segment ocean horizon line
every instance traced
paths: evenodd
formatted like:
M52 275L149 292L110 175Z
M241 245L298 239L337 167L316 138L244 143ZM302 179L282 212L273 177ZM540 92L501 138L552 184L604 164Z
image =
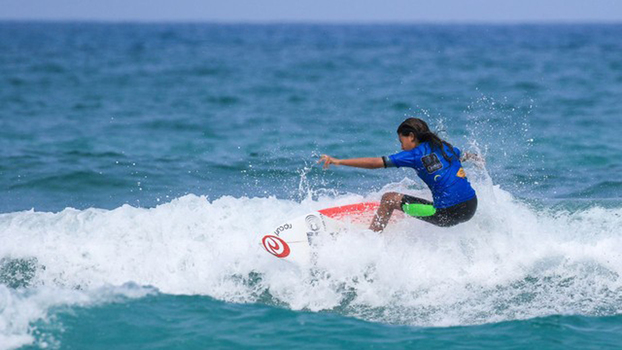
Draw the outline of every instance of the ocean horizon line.
M134 24L145 25L176 24L185 25L189 24L196 25L254 25L261 26L284 25L319 26L452 26L456 25L463 26L563 26L571 25L592 26L613 26L622 25L622 19L618 20L514 20L510 21L470 20L415 20L411 21L357 20L292 20L288 19L262 20L230 20L196 19L101 19L57 18L32 18L28 19L14 18L0 18L0 23L75 24Z

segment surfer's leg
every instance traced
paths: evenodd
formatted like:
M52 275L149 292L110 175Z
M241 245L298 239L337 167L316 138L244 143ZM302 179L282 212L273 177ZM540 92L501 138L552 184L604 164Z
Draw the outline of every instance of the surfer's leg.
M477 208L477 197L474 198L451 207L437 210L437 214L436 216L429 218L435 220L430 222L438 226L444 227L448 227L456 225L470 220L474 215Z
M440 212L433 206L433 202L420 198L408 195L404 195L399 209L401 209L404 213L408 215L416 218L433 224L438 225L441 218Z
M377 210L375 215L369 228L375 232L379 232L383 230L386 226L392 214L393 210L397 210L401 209L402 199L403 195L395 192L386 192L382 197L379 208Z
M402 209L408 214L419 219L440 227L449 227L468 221L473 217L477 207L477 198L475 197L472 199L447 208L436 209L431 206L425 208L425 203L416 203L418 205L408 204ZM408 203L410 198L405 197L411 197L405 195L403 202ZM424 204L424 206L419 205Z

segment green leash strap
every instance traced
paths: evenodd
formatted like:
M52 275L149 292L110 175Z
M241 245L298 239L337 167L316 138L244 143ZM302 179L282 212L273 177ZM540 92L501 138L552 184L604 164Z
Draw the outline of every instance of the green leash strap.
M426 217L434 215L436 212L436 208L433 207L433 205L425 204L418 204L415 203L411 204L403 204L402 208L404 212L408 215L416 217Z

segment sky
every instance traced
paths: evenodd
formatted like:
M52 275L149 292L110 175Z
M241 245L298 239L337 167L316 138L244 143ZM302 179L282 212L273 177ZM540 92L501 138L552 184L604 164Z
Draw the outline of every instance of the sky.
M245 22L307 22L370 23L404 22L408 23L427 22L622 22L622 0L417 0L0 0L0 20L38 20L153 21Z

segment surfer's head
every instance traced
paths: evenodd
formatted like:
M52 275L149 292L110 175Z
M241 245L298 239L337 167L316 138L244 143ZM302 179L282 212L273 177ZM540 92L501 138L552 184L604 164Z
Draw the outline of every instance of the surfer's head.
M431 132L426 122L418 118L408 118L401 123L397 129L397 133L403 136L408 136L413 135L418 140L422 142L425 141L421 138L426 136Z
M408 118L401 123L398 128L397 131L401 145L403 150L407 151L417 147L420 143L425 141L426 137L430 132L428 125L422 120L418 118Z
M403 150L407 151L416 147L423 142L428 142L432 148L439 148L444 158L449 162L451 158L446 155L443 145L447 145L451 151L455 154L453 147L430 130L426 122L418 118L407 118L398 127L397 131Z
M412 132L405 135L401 133L398 133L398 137L401 145L402 150L407 151L411 150L418 146L419 143L414 134Z

